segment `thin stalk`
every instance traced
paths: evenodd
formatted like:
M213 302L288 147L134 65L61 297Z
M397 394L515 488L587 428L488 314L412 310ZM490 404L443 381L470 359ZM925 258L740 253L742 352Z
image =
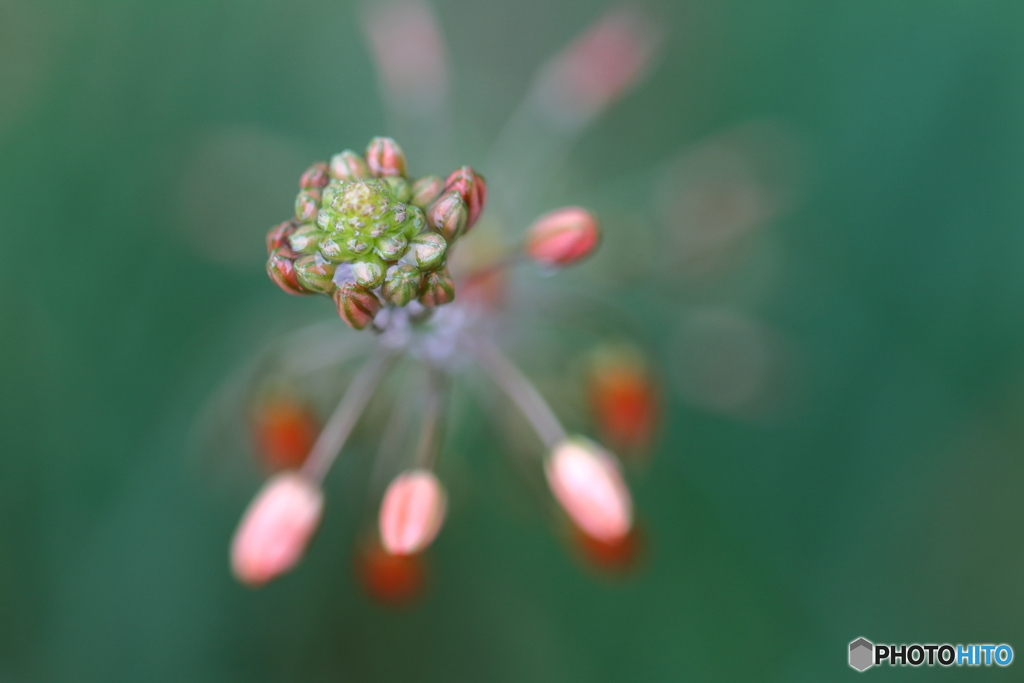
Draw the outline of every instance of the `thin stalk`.
M387 371L398 358L398 354L386 349L378 349L360 370L350 384L343 397L321 432L301 470L304 475L316 482L322 482L340 452Z
M495 346L489 342L482 342L476 351L476 358L483 368L516 405L535 431L549 451L566 439L567 433L549 406L534 386L508 358Z
M429 385L426 404L424 408L422 427L414 461L417 467L425 469L433 469L439 448L441 432L448 386L447 380L441 371L432 367L429 372Z

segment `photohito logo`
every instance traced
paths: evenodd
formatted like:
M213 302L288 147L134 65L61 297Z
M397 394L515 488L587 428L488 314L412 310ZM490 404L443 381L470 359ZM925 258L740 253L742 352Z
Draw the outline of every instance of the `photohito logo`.
M946 667L953 666L1008 666L1013 660L1013 650L1009 645L977 644L966 645L938 644L883 645L873 643L862 637L849 643L849 665L860 672L884 662L891 666L919 666L923 664L930 666L938 665Z

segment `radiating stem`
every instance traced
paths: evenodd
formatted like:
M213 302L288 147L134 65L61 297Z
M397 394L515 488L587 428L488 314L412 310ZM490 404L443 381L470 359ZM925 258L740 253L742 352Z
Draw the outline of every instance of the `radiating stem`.
M301 470L304 475L317 482L322 482L347 440L386 372L398 358L398 354L386 349L378 349L370 358L353 379L340 402L321 432Z
M442 372L436 368L430 367L429 384L426 404L424 408L422 427L414 461L417 467L431 470L434 466L439 448L441 427L443 421L445 402L447 397L448 381Z
M495 346L489 342L482 342L476 352L476 358L483 368L518 407L536 432L546 447L550 450L566 439L567 433L549 406L533 385L509 359Z

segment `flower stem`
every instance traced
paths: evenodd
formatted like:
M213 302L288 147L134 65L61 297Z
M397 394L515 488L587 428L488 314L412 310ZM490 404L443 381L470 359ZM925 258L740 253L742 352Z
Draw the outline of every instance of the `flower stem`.
M342 449L368 403L387 371L398 358L398 354L386 349L378 349L360 370L350 384L340 402L321 432L301 470L303 474L313 481L322 482Z
M549 406L534 386L508 358L495 346L489 342L482 342L476 351L476 357L481 366L516 405L541 439L547 449L552 449L567 438L567 433Z
M448 386L447 380L441 371L436 368L431 367L429 373L429 385L426 403L424 410L422 427L414 461L417 467L425 469L433 469L439 448L441 427L443 421L445 404Z

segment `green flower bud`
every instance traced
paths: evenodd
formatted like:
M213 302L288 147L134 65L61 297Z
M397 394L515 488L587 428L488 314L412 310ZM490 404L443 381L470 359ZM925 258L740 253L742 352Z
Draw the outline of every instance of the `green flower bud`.
M376 250L384 260L395 260L401 257L409 245L409 241L404 234L399 234L381 237L376 244Z
M395 265L388 268L382 290L382 294L386 301L397 306L404 306L417 297L420 291L422 282L422 275L416 267L411 265Z
M415 182L411 188L412 195L410 201L412 204L421 208L425 208L439 197L444 188L444 182L439 176L433 175L422 177Z
M335 264L350 260L354 256L336 240L330 236L326 236L321 238L318 244L318 250L324 259Z
M358 284L368 289L374 289L382 285L384 281L386 266L384 262L371 256L363 260L356 261L352 263L352 273L357 283Z
M336 265L325 262L315 256L305 255L295 260L294 267L298 282L304 289L329 295L335 288L333 277L336 269Z
M406 176L406 161L403 151L393 139L385 137L375 137L370 141L366 153L366 159L372 175L380 177L389 176Z
M421 270L426 271L435 270L444 264L447 248L447 243L441 235L431 232L426 232L416 236L410 243L408 254L415 259L416 263Z
M412 195L411 186L408 180L401 176L391 176L383 178L389 189L394 200L399 202L408 203Z
M322 162L317 162L308 168L301 176L299 185L301 189L321 189L327 185L330 179L328 173L328 165Z
M306 224L301 226L290 235L288 241L291 248L296 252L310 254L314 253L317 248L318 242L323 235L316 225L310 224Z
M281 289L290 294L301 295L310 293L303 289L298 280L294 265L294 253L287 247L282 247L271 252L267 265L267 271L269 276Z
M332 296L336 304L339 315L349 326L355 329L363 329L371 324L375 316L382 306L381 302L374 293L356 284L347 283L336 288Z
M320 208L321 191L317 189L307 189L300 192L296 198L295 207L295 217L302 223L307 223L312 222L317 215Z
M424 281L423 290L418 301L427 307L435 307L449 303L455 299L455 288L454 283L447 269L443 269L426 274Z
M329 167L329 173L330 177L336 180L346 181L367 178L371 177L371 173L369 168L363 158L351 150L346 150L332 157Z
M465 230L467 218L467 210L466 205L459 193L455 191L449 191L444 194L430 206L427 216L432 226L437 229L449 244L453 243Z

